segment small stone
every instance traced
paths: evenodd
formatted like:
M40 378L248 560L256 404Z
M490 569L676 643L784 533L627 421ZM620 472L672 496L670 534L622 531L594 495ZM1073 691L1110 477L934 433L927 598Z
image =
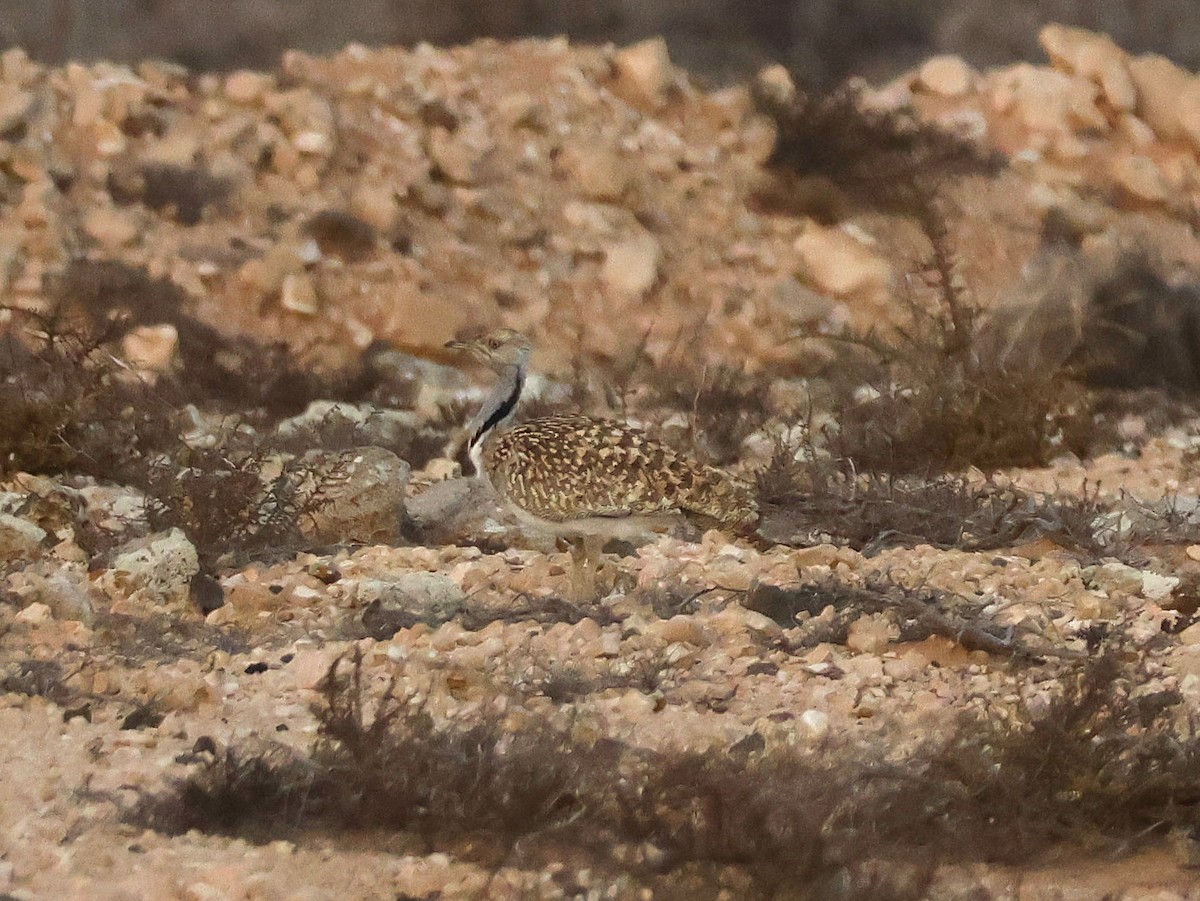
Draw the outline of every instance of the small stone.
M161 602L183 601L189 597L191 580L199 571L197 551L181 530L174 528L168 532L137 539L115 556L107 574L112 589L144 589Z
M1182 132L1190 141L1195 149L1200 150L1200 77L1193 77L1177 99L1177 112L1179 125Z
M121 344L123 357L134 369L155 373L164 373L169 369L175 357L179 340L175 326L168 324L139 326L129 331L122 339Z
M109 207L98 207L88 211L83 220L83 227L88 236L106 248L113 249L133 244L141 231L132 214Z
M452 579L440 573L415 572L390 575L385 578L362 580L356 583L357 599L367 605L363 615L363 623L372 637L378 640L390 639L397 631L423 623L435 628L453 619L466 604L466 595Z
M963 96L972 90L974 83L974 74L970 66L958 56L950 55L932 57L920 67L917 78L919 86L932 93L949 97Z
M233 102L247 104L260 100L273 87L273 80L271 76L263 73L245 70L240 70L230 74L225 80L224 89L227 97Z
M288 670L294 679L297 688L305 690L312 690L319 686L329 671L330 667L337 658L337 654L329 649L320 649L309 648L298 651L288 666Z
M310 451L301 458L303 484L301 490L310 487L315 491L317 506L301 522L307 538L324 543L358 541L369 544L397 542L404 514L405 490L410 474L410 466L393 452L379 447L363 447L337 453L323 450Z
M1185 552L1189 559L1200 562L1200 544L1195 544L1187 547Z
M306 315L314 315L320 311L320 305L318 295L312 280L305 272L294 272L284 276L281 287L280 302L285 309Z
M699 646L705 644L703 628L695 617L686 615L676 615L667 620L661 622L658 628L654 630L666 643L683 642Z
M32 625L44 623L52 619L51 609L47 604L36 602L25 607L16 614L15 619L19 622Z
M350 211L382 234L390 233L396 225L398 213L398 206L394 192L390 190L381 190L377 184L362 184L355 188L351 195L350 202Z
M1168 198L1168 187L1160 171L1154 161L1147 156L1135 154L1116 157L1111 164L1111 172L1116 185L1133 200L1149 203L1162 203Z
M481 126L459 128L452 132L440 126L430 128L428 140L429 157L443 174L453 182L464 185L476 184L480 174L479 169L484 156L492 150L492 142Z
M798 719L810 737L817 740L824 738L828 733L830 729L829 717L827 713L814 709L808 709L803 712Z
M883 616L873 615L862 615L851 624L846 642L847 646L858 653L877 654L899 637L899 628Z
M827 228L811 223L796 240L794 245L808 276L820 288L836 296L844 296L870 290L885 288L891 277L890 268L886 262L858 239L839 228Z
M40 555L42 544L47 537L47 532L35 524L19 517L4 513L0 517L0 560L10 561L19 560L28 560Z
M1136 112L1155 132L1161 139L1172 139L1180 136L1181 128L1179 98L1184 95L1194 77L1167 58L1152 54L1132 58L1129 63L1130 73L1137 90L1138 100Z
M656 238L648 232L643 231L607 247L605 253L605 259L601 269L600 278L609 289L624 298L635 299L643 297L658 280L661 257L661 248Z
M32 107L34 98L32 93L22 89L14 84L6 82L0 82L0 133L7 132L17 127L25 118Z
M996 87L995 100L999 108L1012 112L1029 130L1050 134L1057 134L1080 126L1100 130L1107 129L1108 120L1096 105L1099 87L1083 77L1071 77L1059 71L1037 67L1029 64L1019 64L1002 72Z
M616 77L615 91L629 101L654 108L661 104L672 81L674 74L666 42L662 37L654 37L630 46L617 52L614 61Z
M1141 595L1146 599L1159 602L1168 598L1180 583L1180 578L1176 576L1168 576L1153 572L1147 571L1142 573Z
M628 164L622 157L605 147L584 147L571 154L565 162L582 194L590 199L603 200L619 200L630 184L631 174Z
M838 305L833 299L810 288L794 277L789 276L776 284L770 296L771 309L782 318L796 326L818 324L827 320Z
M1113 108L1125 112L1134 110L1137 100L1137 91L1130 73L1127 54L1108 36L1081 29L1052 24L1043 28L1038 39L1056 67L1089 78L1100 86L1105 97Z
M318 156L329 156L333 151L335 145L332 136L324 132L315 130L306 130L297 134L293 140L293 146L302 154Z

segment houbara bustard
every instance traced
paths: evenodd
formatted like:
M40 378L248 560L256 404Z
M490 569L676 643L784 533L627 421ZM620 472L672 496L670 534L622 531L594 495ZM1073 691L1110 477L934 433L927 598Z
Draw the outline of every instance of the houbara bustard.
M702 524L742 531L757 520L757 510L749 491L724 471L700 462L620 421L575 414L544 416L512 424L525 383L533 347L526 335L501 327L474 341L451 341L445 346L467 352L490 368L498 378L479 411L465 427L466 447L477 476L487 481L523 524L568 539L592 562L604 540L615 537L642 540L683 517Z

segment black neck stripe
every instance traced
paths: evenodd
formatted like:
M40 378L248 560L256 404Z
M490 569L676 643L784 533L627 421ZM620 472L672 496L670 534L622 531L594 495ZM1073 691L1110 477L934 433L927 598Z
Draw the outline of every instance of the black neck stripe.
M476 446L486 435L490 431L512 412L518 401L524 385L524 374L518 373L511 393L496 409L487 419L477 431L469 443L470 448Z

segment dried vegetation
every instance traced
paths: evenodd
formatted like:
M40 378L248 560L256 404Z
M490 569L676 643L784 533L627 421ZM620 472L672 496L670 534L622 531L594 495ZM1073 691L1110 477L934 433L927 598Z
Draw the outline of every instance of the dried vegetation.
M1172 830L1189 833L1200 824L1200 740L1176 692L1138 693L1145 676L1119 641L1109 641L1099 654L1060 673L1061 690L1046 702L992 703L945 735L931 738L904 760L885 762L850 746L806 752L747 739L722 753L648 750L605 739L583 739L567 726L523 714L495 697L468 720L436 721L418 697L369 686L358 659L340 660L330 671L319 706L320 737L308 756L272 744L206 748L199 763L164 795L144 797L127 815L132 822L173 833L191 829L252 837L297 839L348 827L393 846L405 836L428 849L454 849L491 868L539 864L558 854L646 887L686 886L700 893L739 888L746 897L826 897L834 887L852 887L854 897L920 898L940 863L1035 860L1060 841L1091 841L1114 850ZM1032 670L1020 695L1033 698L1038 687Z

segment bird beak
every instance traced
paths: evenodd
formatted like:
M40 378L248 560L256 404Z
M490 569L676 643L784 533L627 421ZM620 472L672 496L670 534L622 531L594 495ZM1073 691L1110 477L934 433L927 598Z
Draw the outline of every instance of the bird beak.
M465 341L450 340L443 346L448 349L460 352L464 352L477 359L480 359L484 356L478 343L474 341L463 342Z

